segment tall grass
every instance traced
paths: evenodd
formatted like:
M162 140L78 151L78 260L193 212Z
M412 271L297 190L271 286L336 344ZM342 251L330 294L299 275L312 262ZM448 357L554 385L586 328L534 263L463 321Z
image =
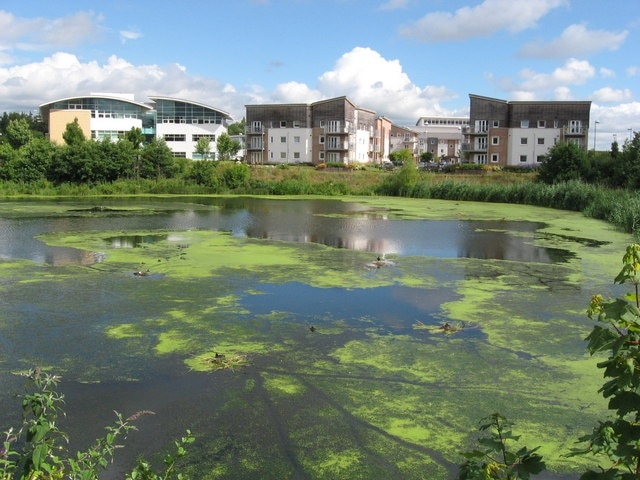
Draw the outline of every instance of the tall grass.
M522 204L582 212L586 217L607 221L623 231L640 236L640 193L628 190L614 190L578 181L572 181L550 185L536 182L527 182L508 184L484 184L460 182L450 180L436 183L425 181L417 183L407 196L419 198Z

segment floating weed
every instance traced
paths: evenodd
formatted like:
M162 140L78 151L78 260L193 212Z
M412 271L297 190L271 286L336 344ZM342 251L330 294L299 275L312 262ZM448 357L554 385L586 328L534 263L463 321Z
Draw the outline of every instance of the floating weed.
M211 356L207 356L200 359L201 363L204 365L204 369L212 372L220 370L229 369L234 371L249 364L247 355L241 354L226 355L218 353L215 353Z

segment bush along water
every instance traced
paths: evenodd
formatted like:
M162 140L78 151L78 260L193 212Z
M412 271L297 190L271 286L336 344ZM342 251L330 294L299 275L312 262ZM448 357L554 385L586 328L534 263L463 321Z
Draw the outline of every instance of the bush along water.
M107 467L112 460L116 449L120 447L116 442L135 429L133 422L141 416L154 413L147 411L141 411L126 419L117 413L114 425L105 427L106 435L96 441L94 445L86 450L71 454L67 449L68 436L57 427L57 419L63 412L64 396L56 391L60 378L46 373L37 368L23 374L28 380L29 390L22 397L23 422L20 428L11 428L3 433L0 446L0 480L33 480L40 479L91 480L98 479L99 472ZM176 461L187 454L186 446L194 442L194 438L188 430L183 438L175 442L175 453L165 455L161 469L156 471L148 460L140 459L125 479L130 480L166 480L170 479L187 480L185 476L176 470Z

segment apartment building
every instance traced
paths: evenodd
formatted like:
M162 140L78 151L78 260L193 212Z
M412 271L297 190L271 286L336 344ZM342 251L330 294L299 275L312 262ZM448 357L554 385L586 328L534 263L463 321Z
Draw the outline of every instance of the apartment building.
M394 152L405 149L411 151L416 160L418 156L417 150L418 142L418 133L407 127L395 125L391 125L390 136L390 152Z
M203 137L214 143L218 136L227 132L227 127L231 120L230 115L222 110L197 102L161 96L150 97L150 102L145 103L137 102L132 94L100 94L94 93L86 96L62 98L40 105L40 114L47 127L48 135L51 141L62 144L66 125L77 119L86 137L96 140L110 139L117 140L133 128L139 128L146 138L164 139L175 157L198 159L199 155L195 153L197 141ZM215 142L212 149L215 151Z
M418 158L424 153L431 153L433 160L437 162L446 163L459 163L464 139L463 130L469 126L469 117L433 116L419 117L415 126L410 127L412 131L416 132L418 139L416 153Z
M587 150L591 101L509 101L470 94L470 125L462 130L466 140L462 149L465 160L473 163L506 166L517 166L534 167L539 165L552 146L559 142L572 142Z
M378 117L374 111L362 108L356 105L346 97L338 97L307 104L274 104L246 105L246 159L248 163L256 164L311 163L326 163L359 164L381 162L389 153L389 134L392 122L382 117Z

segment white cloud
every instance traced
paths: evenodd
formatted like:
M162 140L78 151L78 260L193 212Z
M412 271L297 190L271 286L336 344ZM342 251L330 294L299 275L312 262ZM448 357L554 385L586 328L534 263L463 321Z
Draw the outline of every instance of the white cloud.
M640 67L638 66L629 66L626 71L628 76L633 77L640 75Z
M131 40L136 40L144 36L140 33L132 30L122 30L121 32L120 30L120 35L122 43L126 43L126 41Z
M596 102L601 103L617 103L628 102L633 99L633 95L630 89L614 89L610 87L605 87L595 91L591 96L591 99Z
M52 49L77 45L84 42L93 41L101 35L103 31L101 24L103 17L90 12L78 12L69 16L51 19L39 17L30 19L18 17L8 12L0 10L0 50L8 51L19 50L26 51Z
M482 36L489 36L498 31L505 30L512 32L517 32L534 27L537 21L553 9L568 4L568 0L486 0L474 7L461 7L453 13L445 12L431 12L415 22L400 29L400 35L424 41L435 42L450 40L460 40Z
M520 51L521 55L527 57L552 58L561 58L573 56L580 56L606 50L613 51L618 49L628 36L628 31L624 31L617 33L610 32L602 30L589 30L583 25L577 23L566 28L559 37L547 43L538 43L534 42L526 44Z
M602 66L599 70L600 74L603 78L614 78L616 75L614 71L610 69L603 67Z
M152 65L133 65L120 57L112 56L103 64L94 61L82 62L73 54L58 52L39 62L5 68L0 68L0 111L31 111L41 104L60 98L76 95L85 95L91 92L115 92L134 93L137 101L146 101L150 95L158 94L196 100L214 106L241 118L244 114L244 105L246 98L241 94L230 95L234 88L215 79L190 76L183 65L173 64L164 66Z
M357 47L343 55L336 63L333 70L326 72L319 77L317 84L318 89L325 98L345 95L360 106L371 109L394 120L414 123L420 116L437 114L443 112L440 102L455 97L446 87L438 86L419 87L411 82L398 60L387 60L377 52L368 48Z
M519 75L524 79L518 86L518 89L534 92L540 92L556 90L560 87L568 87L572 85L580 85L584 83L595 75L595 68L586 61L572 58L566 61L564 65L555 69L552 73L538 73L529 69L522 70Z

